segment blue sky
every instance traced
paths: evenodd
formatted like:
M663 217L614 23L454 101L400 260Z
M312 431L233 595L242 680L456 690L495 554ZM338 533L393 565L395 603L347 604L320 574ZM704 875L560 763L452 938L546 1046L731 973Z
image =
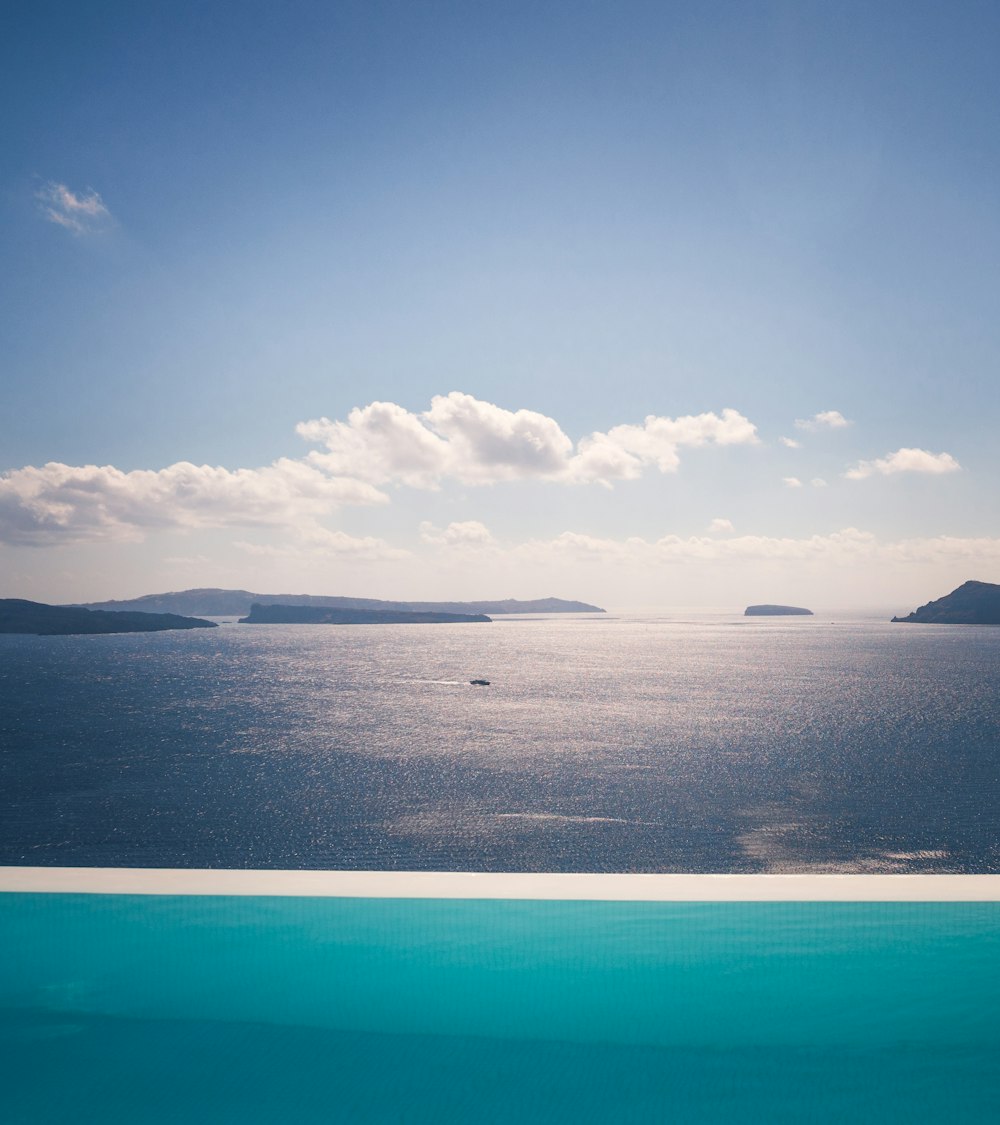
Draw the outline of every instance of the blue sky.
M417 597L563 594L613 605L721 605L794 598L815 606L908 608L971 577L1000 581L998 357L1000 353L1000 132L996 120L1000 10L995 4L576 3L36 4L5 16L0 75L4 123L0 170L0 346L0 560L6 595L79 600L204 585ZM594 461L594 433L615 461Z

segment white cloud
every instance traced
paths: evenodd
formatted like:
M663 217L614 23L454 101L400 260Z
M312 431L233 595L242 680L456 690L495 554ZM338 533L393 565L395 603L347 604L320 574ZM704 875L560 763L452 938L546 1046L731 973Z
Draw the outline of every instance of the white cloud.
M617 425L605 435L592 435L588 442L603 439L640 461L655 464L663 473L675 471L679 464L678 448L708 445L757 444L756 428L750 421L733 409L723 409L721 416L711 413L676 418L648 416L642 425Z
M112 218L99 193L89 189L78 195L63 183L48 181L35 194L46 219L78 234L90 233L103 228Z
M567 555L577 557L589 557L596 560L623 560L628 557L631 547L637 542L643 541L603 539L589 535L567 531L551 540L532 540L518 545L512 549L511 554L516 558L534 562L545 561Z
M392 403L375 402L365 407L352 409L346 423L322 418L301 423L295 429L308 442L327 445L327 452L310 454L310 461L330 473L358 478L375 483L382 483L393 480L416 487L432 487L447 470L449 451L445 441L430 431L419 417Z
M977 566L1000 565L1000 538L923 537L884 542L871 532L849 527L832 533L801 538L749 535L723 537L666 535L654 541L635 537L617 540L565 532L550 540L531 540L511 549L512 555L537 562L570 557L657 566L666 563L698 562L739 563L754 561L821 562L878 561L888 563L934 563L961 561Z
M572 442L553 419L529 410L509 411L457 391L445 396L435 396L429 411L416 415L393 403L376 402L351 411L346 422L323 418L298 424L297 432L308 441L325 444L326 452L310 454L310 461L326 471L354 476L375 483L394 482L421 488L435 488L447 476L469 484L486 484L520 478L554 479L564 475L573 450Z
M453 392L445 396L435 396L429 410L423 416L427 424L446 443L450 455L449 474L468 483L485 483L522 477L548 478L561 476L572 453L572 442L553 419L536 412L522 409L512 412L460 392Z
M801 442L795 439L784 436L779 438L779 442L789 448L796 449L801 448Z
M675 418L648 416L642 425L623 425L584 438L576 447L554 419L530 410L510 411L459 392L433 398L430 409L419 416L394 403L375 402L351 411L346 421L311 420L296 427L302 438L326 446L298 459L284 458L262 468L232 470L180 461L163 469L124 471L113 466L72 466L55 462L0 473L0 542L35 545L105 539L140 538L149 530L263 526L320 529L319 521L343 504L370 505L389 501L376 485L390 483L434 489L446 478L478 486L508 480L539 480L567 484L632 479L652 463L665 473L677 470L680 447L756 443L756 427L735 410ZM486 542L490 532L474 520L452 525L441 534L450 545Z
M312 522L344 504L377 504L388 498L366 482L328 476L303 461L281 459L261 469L230 469L180 462L161 470L123 471L111 466L72 466L51 462L39 467L31 466L0 475L0 541L31 545L105 539L137 539L150 530L242 526L291 526Z
M825 429L837 429L846 427L852 424L849 420L844 417L839 411L831 410L818 413L807 419L795 419L796 427L809 431L815 431Z
M733 523L729 519L721 518L715 518L710 522L708 530L715 533L732 533L735 529Z
M424 542L434 545L451 547L479 549L493 545L494 539L487 527L478 520L452 522L442 530L428 521L422 522L419 527L420 537Z
M782 478L784 485L790 488L802 488L802 482L799 478L793 477L786 477Z
M827 487L827 482L825 479L816 477L818 478L813 478L810 482L811 486L815 488L823 488Z
M958 471L961 467L957 460L951 455L945 452L936 454L917 448L902 448L877 460L864 460L845 472L843 476L853 480L861 480L876 474L890 475L903 472L912 472L930 474L940 474Z
M434 488L446 477L477 486L515 479L533 479L566 483L609 482L640 477L645 466L653 463L663 473L677 470L680 447L757 443L756 426L734 409L677 418L648 416L642 425L621 425L585 436L576 446L553 418L530 410L511 411L460 392L434 397L429 410L418 415L392 403L377 402L351 411L346 422L322 418L301 423L296 430L306 440L327 446L325 452L313 452L308 460L328 472L354 476L375 483L395 482L415 487Z
M392 547L382 539L373 537L353 537L341 531L306 525L301 529L295 529L295 542L278 545L270 544L260 544L242 540L234 542L234 546L251 556L299 561L305 556L316 558L331 557L370 560L396 560L409 558L412 553L404 549Z

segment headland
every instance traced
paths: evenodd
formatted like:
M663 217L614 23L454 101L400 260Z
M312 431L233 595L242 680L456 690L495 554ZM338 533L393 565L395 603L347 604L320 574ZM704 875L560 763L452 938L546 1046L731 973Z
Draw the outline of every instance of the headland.
M82 608L57 606L20 599L0 599L0 633L47 635L108 634L216 627L215 623L196 618L167 613L95 611Z
M1000 625L1000 585L970 579L947 595L923 605L905 617L892 617L892 622L943 624L975 624Z

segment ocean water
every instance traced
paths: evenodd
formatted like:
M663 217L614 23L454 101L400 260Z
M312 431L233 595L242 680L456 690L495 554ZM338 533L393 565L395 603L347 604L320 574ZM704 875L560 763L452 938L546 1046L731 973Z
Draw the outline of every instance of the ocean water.
M296 1122L409 1123L676 1123L961 1125L994 1121L1000 1087L1000 903L645 903L23 894L0 895L5 955L0 961L0 1119L7 1125Z
M92 637L0 637L0 863L37 865L625 872L1000 872L1000 629L805 618L608 616L502 619L488 626L224 626L210 631ZM477 676L492 681L486 689L468 685Z

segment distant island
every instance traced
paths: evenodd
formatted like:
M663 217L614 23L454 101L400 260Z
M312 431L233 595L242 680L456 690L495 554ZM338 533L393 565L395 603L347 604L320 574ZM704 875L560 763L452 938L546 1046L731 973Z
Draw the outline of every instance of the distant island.
M970 579L947 595L926 604L904 617L892 617L892 622L946 624L973 624L1000 625L1000 585Z
M82 608L56 606L20 599L0 599L0 633L45 635L108 634L217 627L214 622L168 613L95 611Z
M133 599L80 604L79 608L106 611L132 611L162 613L176 613L198 616L241 616L250 613L252 605L308 606L354 610L385 612L413 612L501 615L535 613L605 613L602 608L586 603L551 597L526 601L513 599L467 602L390 601L378 599L284 594L271 595L254 593L249 591L207 588L148 595Z
M364 610L273 604L262 605L254 603L251 607L249 615L240 619L240 624L366 624L491 623L491 618L483 614L468 614L422 611L410 612L394 610Z
M813 611L805 608L781 605L762 604L748 606L745 610L744 616L773 616L796 615L813 615Z

